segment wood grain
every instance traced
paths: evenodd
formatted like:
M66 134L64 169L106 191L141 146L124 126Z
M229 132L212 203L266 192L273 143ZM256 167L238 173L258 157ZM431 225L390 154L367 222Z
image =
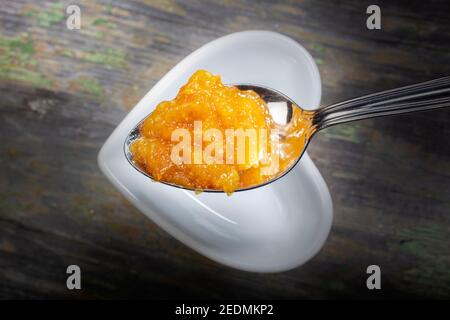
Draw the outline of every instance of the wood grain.
M382 10L382 30L370 31L365 27L367 1L180 1L166 0L144 1L77 1L82 10L82 30L68 30L65 26L65 8L71 1L3 1L0 10L0 199L0 298L283 298L387 298L410 297L450 298L450 111L445 110L364 121L327 129L314 138L308 151L328 183L333 198L335 218L330 236L321 252L304 266L288 272L276 274L255 274L233 270L208 260L176 241L133 208L103 177L96 164L96 155L106 137L147 90L175 64L196 48L222 35L246 29L263 29L277 31L296 39L312 53L319 67L323 83L323 105L354 96L450 74L450 9L448 1L377 1ZM66 266L77 263L82 269L82 290L75 292L66 290ZM382 291L376 292L366 290L366 266L378 264L382 270Z

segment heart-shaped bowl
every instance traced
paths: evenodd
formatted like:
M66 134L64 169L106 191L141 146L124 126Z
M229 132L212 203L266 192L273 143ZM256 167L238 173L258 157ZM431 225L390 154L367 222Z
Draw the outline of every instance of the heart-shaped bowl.
M160 101L173 99L180 88L197 69L204 69L221 76L224 83L249 83L270 87L284 93L305 109L318 108L321 94L321 84L318 69L313 59L301 45L290 38L277 33L266 31L245 31L228 35L210 42L189 55L164 76L139 102L116 128L103 145L98 156L98 162L102 171L118 190L143 213L175 238L204 255L223 264L239 269L257 272L279 272L297 267L311 258L318 252L325 242L332 224L332 202L327 186L309 156L305 153L300 161L288 175L266 186L243 192L236 192L231 196L221 193L202 193L197 195L193 192L153 182L147 177L136 170L128 163L123 150L124 141L131 129L151 112Z

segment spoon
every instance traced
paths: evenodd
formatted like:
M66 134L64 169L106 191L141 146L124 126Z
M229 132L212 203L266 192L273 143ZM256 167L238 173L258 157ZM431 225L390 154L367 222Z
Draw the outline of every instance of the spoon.
M300 159L314 134L321 130L331 126L343 123L377 117L428 110L450 106L450 75L442 78L371 94L329 105L312 111L301 110L311 121L311 131L308 135L303 149L298 151L293 164L268 181L257 185L235 190L235 192L253 189L272 183L285 175L293 168ZM231 84L241 90L253 90L265 101L273 118L281 127L286 126L292 121L293 108L301 108L287 96L276 90L262 86L249 84ZM131 130L126 139L124 146L125 155L130 164L137 170L153 180L151 176L140 168L133 160L129 148L132 142L140 137L140 127L145 118ZM165 184L184 189L195 190L164 181L158 181ZM203 192L223 192L222 190L210 189L204 189Z

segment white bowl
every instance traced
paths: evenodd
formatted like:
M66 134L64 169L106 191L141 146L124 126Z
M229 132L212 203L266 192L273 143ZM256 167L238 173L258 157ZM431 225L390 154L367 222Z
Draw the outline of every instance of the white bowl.
M223 83L252 83L270 87L285 93L304 108L313 109L320 103L321 89L320 77L314 61L304 48L292 39L276 33L264 31L247 31L232 34L212 41L189 55L161 79L142 99L116 128L100 150L98 161L100 168L112 183L140 210L163 229L188 246L213 260L238 269L259 272L280 272L299 266L315 255L323 245L329 233L332 221L332 204L328 188L314 164L306 153L294 169L282 179L263 187L248 191L235 193L230 197L225 194L204 193L197 195L192 192L153 182L130 166L123 153L123 144L127 135L134 125L150 113L160 101L174 98L180 88L197 69L204 69L222 76Z

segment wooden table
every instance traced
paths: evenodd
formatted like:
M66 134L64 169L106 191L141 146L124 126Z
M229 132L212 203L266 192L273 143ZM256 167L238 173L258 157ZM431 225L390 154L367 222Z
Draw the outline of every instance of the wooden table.
M218 37L241 30L262 29L277 31L296 39L310 51L319 67L323 83L323 104L363 94L450 74L450 9L448 1L378 1L382 11L382 31L366 29L366 9L370 1L181 1L166 0L144 1L75 1L82 9L82 30L67 30L65 9L69 2L15 0L1 2L0 14L0 298L332 298L336 297L375 298L411 297L450 298L450 110L445 110L364 121L330 128L319 134L311 144L309 152L330 187L334 205L334 222L329 238L320 253L302 267L280 274L256 274L237 271L208 260L175 240L146 218L116 191L99 171L95 158L105 139L145 92L176 63L193 50ZM366 267L372 264L380 265L382 272L382 291L369 291L366 287ZM66 290L66 266L76 264L82 268L82 290Z

